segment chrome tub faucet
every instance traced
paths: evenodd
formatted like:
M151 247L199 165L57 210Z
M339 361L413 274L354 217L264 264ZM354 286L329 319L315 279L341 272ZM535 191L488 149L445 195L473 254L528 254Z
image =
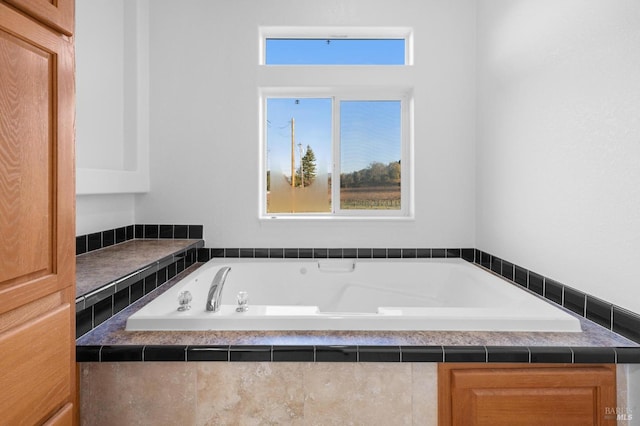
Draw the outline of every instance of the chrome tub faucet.
M222 294L223 287L227 276L232 267L226 267L221 268L216 274L212 282L209 290L208 295L206 306L206 311L213 312L219 311Z

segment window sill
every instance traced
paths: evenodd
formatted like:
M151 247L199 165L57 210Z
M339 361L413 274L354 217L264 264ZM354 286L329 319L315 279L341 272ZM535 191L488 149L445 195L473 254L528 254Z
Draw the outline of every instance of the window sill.
M296 221L319 222L355 222L370 222L411 222L415 221L415 217L413 215L409 216L352 216L327 215L281 215L269 216L265 215L263 216L259 216L259 221L264 223L277 221L278 222L285 221L298 222Z

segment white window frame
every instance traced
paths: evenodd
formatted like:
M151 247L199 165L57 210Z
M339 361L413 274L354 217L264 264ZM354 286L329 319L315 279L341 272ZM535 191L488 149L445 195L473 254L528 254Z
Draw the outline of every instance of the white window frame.
M408 218L412 216L412 189L413 179L411 131L411 116L413 97L410 89L387 89L375 87L354 89L332 88L262 88L260 96L261 102L261 179L260 200L261 210L260 217L273 219L298 217L313 218L333 217L340 218ZM332 100L332 163L331 167L332 179L331 191L332 195L332 211L328 213L267 213L266 208L267 133L266 121L267 111L267 100L275 98L291 98L295 99L314 98L326 98ZM364 209L340 209L340 181L341 163L340 120L340 101L399 101L401 106L401 209L385 210Z
M281 219L360 220L414 220L413 109L414 99L412 82L413 46L412 28L372 27L321 27L262 27L259 31L260 53L258 65L259 83L258 87L259 115L260 174L259 179L259 220ZM332 139L332 213L267 213L266 199L267 145L266 108L267 98L331 98L333 102ZM346 100L361 101L390 100L401 101L401 208L397 210L360 210L340 208L340 145L339 141L340 123L340 101ZM266 65L266 40L270 38L289 38L293 39L316 38L334 39L339 38L375 39L403 38L405 42L405 65Z

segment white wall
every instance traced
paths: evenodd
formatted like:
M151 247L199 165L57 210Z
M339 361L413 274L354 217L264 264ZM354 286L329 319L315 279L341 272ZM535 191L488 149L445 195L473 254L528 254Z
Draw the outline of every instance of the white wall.
M155 0L150 2L151 192L136 196L136 220L140 223L203 223L207 245L221 247L324 247L417 246L474 247L475 29L475 1L405 0L400 3L383 0L343 0L229 1L188 0L180 1ZM258 66L259 26L384 26L413 27L415 31L415 66L409 73L415 81L415 108L416 216L414 221L397 222L291 221L259 221L258 169L259 159L258 87L265 72Z
M83 235L121 227L130 225L135 223L134 206L134 194L109 194L105 195L88 195L76 197L76 235Z
M77 55L76 72L77 107L76 116L76 160L78 168L115 169L124 169L124 144L125 130L124 117L125 93L124 88L125 78L124 0L78 0L76 4L77 26L76 51Z
M477 246L481 249L623 307L640 313L640 280L637 268L640 251L640 24L640 2L633 0L479 0L478 8L477 214Z
M133 193L147 190L149 185L148 160L148 87L145 83L148 79L148 20L147 0L76 0L76 95L77 109L76 116L77 210L76 235L133 224L134 212Z

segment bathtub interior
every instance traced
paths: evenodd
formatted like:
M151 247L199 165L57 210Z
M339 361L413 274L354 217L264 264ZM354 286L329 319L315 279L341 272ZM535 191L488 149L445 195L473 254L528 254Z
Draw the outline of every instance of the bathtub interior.
M227 279L222 298L222 304L236 304L236 296L239 291L249 292L250 303L256 305L272 305L317 306L320 312L347 312L376 313L379 307L496 307L506 303L514 303L517 294L510 294L495 285L490 295L474 284L473 272L452 261L436 261L418 262L404 261L378 262L366 260L328 260L324 261L294 261L276 262L262 261L252 263L250 267L233 268L233 263L226 262L232 269ZM198 280L208 286L217 267Z
M499 278L460 259L404 259L379 261L357 259L323 260L213 259L129 318L126 325L129 330L159 329L280 330L434 330L581 331L579 321L569 314ZM224 266L232 267L223 288L220 311L215 313L205 312L204 308L209 287L217 271ZM192 293L192 309L186 312L176 312L178 295L186 289ZM241 291L249 294L249 312L235 313L237 294Z

